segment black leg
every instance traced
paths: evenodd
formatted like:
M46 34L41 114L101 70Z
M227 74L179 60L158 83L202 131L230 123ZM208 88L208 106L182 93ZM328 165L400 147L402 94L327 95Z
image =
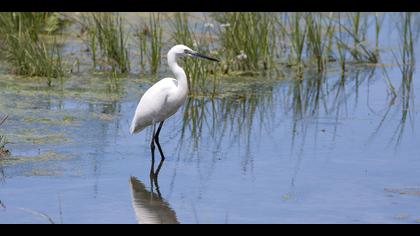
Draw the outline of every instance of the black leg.
M155 146L154 142L155 130L155 124L153 124L153 128L151 142L150 146L151 150L151 155L152 159L151 161L150 178L152 179L154 175L154 156Z
M151 143L150 145L152 157L151 164L150 175L151 187L152 193L153 191L153 185L155 185L156 191L159 197L161 197L160 191L159 190L158 179L158 175L161 168L165 159L162 149L159 142L159 135L164 122L163 120L159 125L157 131L155 132L156 125L154 123L153 125L153 129ZM155 142L158 147L161 157L158 167L155 173L154 168L154 158Z
M163 153L162 149L159 142L159 135L164 122L163 120L162 122L160 122L159 126L154 138L155 142L158 147L159 152L161 156L161 160L156 171L156 175L158 175L159 172L165 159L165 157Z
M155 138L154 138L161 156L161 160L164 160L165 158L161 147L159 141L159 135L164 122L163 120L162 122L160 122L158 129L156 133Z

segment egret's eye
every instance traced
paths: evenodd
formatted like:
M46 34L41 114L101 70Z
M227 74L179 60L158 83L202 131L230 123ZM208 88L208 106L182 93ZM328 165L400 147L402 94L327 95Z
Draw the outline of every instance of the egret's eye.
M192 52L190 50L186 49L184 49L184 53L187 54L191 54Z

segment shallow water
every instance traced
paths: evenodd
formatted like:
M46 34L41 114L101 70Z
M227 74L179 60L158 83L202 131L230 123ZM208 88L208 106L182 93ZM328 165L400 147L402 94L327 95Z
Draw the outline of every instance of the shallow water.
M355 67L343 78L333 70L320 79L309 71L301 82L286 76L286 80L255 78L226 78L224 95L214 98L198 98L188 101L181 110L165 122L160 139L166 158L158 177L158 192L149 177L151 153L149 148L150 128L135 136L129 134L129 124L140 96L155 81L151 79L140 80L134 76L115 81L98 76L80 77L74 76L60 85L49 88L34 80L0 76L0 112L11 116L0 130L7 135L12 156L0 162L0 223L141 223L145 222L190 223L420 223L420 173L418 117L420 84L415 73L411 88L406 95L392 99L381 67ZM396 88L400 88L401 75L397 67L386 67L388 74ZM189 117L184 119L184 109L188 110Z
M166 121L161 134L161 143L167 158L158 176L160 193L180 223L286 223L291 222L332 223L353 222L410 223L419 219L419 195L414 191L403 192L408 188L420 188L419 173L417 115L416 107L411 107L404 129L398 142L402 110L399 98L390 107L385 81L375 74L369 79L369 72L360 71L358 79L351 78L340 88L337 84L339 77L331 76L326 79L325 97L320 100L318 110L312 115L313 104L305 113L294 104L296 82L282 81L270 83L271 90L249 88L249 97L241 98L233 96L206 102L204 106L205 121L193 133L190 122L183 131L182 111ZM29 209L47 214L56 223L136 223L129 182L130 176L135 176L150 190L149 170L150 166L149 130L132 137L128 132L129 123L139 96L144 90L133 78L120 81L124 93L114 98L92 99L84 94L61 94L54 90L43 92L30 86L14 96L7 86L1 91L2 111L12 115L3 129L9 134L13 156L2 163L2 178L0 198L5 207L0 213L2 223L17 223L48 222L46 218L21 209ZM413 97L419 89L419 84L414 83ZM192 103L201 109L201 102Z

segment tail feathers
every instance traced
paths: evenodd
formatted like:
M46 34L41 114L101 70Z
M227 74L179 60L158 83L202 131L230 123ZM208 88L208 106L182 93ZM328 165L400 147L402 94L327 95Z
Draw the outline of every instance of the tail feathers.
M146 126L138 125L134 122L133 122L130 127L130 134L133 134L138 133L143 130L143 129L147 127L147 124Z
M133 125L131 125L130 128L130 134L134 134L135 130Z
M135 125L135 122L133 122L130 127L130 134L133 134L137 132Z

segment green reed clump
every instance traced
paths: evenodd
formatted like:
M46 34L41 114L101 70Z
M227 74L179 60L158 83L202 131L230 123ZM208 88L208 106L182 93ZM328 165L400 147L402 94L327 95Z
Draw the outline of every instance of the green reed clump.
M330 54L332 50L334 28L332 12L326 18L321 14L305 14L305 24L307 28L307 49L309 56L315 60L317 67L317 71L320 72L324 71L327 63L329 59Z
M172 30L171 35L172 40L176 43L181 43L185 45L190 45L190 46L194 44L194 40L192 28L189 24L189 22L188 13L184 13L178 12L173 17L172 21L170 22Z
M227 12L225 13L221 13L213 14L213 18L220 24L218 35L218 38L221 49L227 58L229 64L238 65L235 69L244 70L255 70L267 69L273 66L276 53L276 44L275 15L274 13L253 12Z
M353 42L353 45L343 44L348 50L355 61L361 63L378 63L378 51L369 49L366 45L367 42L366 37L368 28L367 15L359 12L349 13L348 12L347 16L349 23L342 25L342 29L346 31ZM375 24L377 35L379 38L380 24Z
M140 53L140 64L141 68L145 69L145 62L146 64L145 58L147 58L151 73L156 74L161 64L161 55L163 44L162 37L163 29L161 23L160 15L158 12L157 14L151 13L149 17L149 21L147 25L145 24L141 27L136 27L136 35Z
M295 12L297 13L287 13L286 16L285 21L279 21L279 27L282 34L284 38L288 39L290 43L290 52L288 57L289 65L297 66L299 72L301 73L303 69L304 64L303 62L303 58L308 29L305 25L304 18L304 13Z
M111 67L112 72L127 73L130 69L130 64L127 46L127 37L123 28L124 22L121 16L116 13L91 13L83 17L83 22L88 31L87 36L87 44L92 54L92 58L95 69L98 62L102 68ZM100 64L97 55L98 52L103 59Z
M137 40L138 50L139 48L139 64L142 70L145 70L148 49L147 46L148 39L147 38L149 34L149 29L147 25L145 24L141 25L143 26L137 26L135 29L135 36Z
M338 31L335 36L335 38L336 52L339 65L341 69L342 75L344 74L346 70L347 56L347 51L348 37L346 37L343 31L341 21L341 17L339 13L338 15Z
M346 65L349 61L348 56L358 63L377 63L379 59L379 35L381 28L381 18L375 17L375 48L373 51L368 45L367 34L369 29L368 19L368 15L360 13L305 13L297 12L295 13L287 13L281 14L277 19L277 27L276 42L280 45L284 52L282 56L287 61L287 65L297 68L298 72L302 73L304 68L308 66L315 65L318 73L325 71L329 62L337 61L344 72Z
M379 53L379 36L381 29L384 17L382 14L382 17L379 13L375 13L375 52L377 56Z
M162 28L160 24L160 17L158 13L156 17L155 14L151 14L149 22L150 36L150 53L149 58L150 58L149 62L151 67L151 72L156 74L161 63L162 38Z
M59 17L59 13L47 12L4 12L0 14L2 26L6 27L9 32L17 32L22 29L26 30L33 40L37 40L40 34L47 33L56 32L64 23Z
M0 36L2 52L1 56L11 65L13 72L19 75L32 76L37 76L46 77L50 86L53 78L60 78L64 76L64 72L62 58L59 46L57 42L56 36L49 34L45 35L46 29L51 30L52 26L48 26L47 13L0 13Z

